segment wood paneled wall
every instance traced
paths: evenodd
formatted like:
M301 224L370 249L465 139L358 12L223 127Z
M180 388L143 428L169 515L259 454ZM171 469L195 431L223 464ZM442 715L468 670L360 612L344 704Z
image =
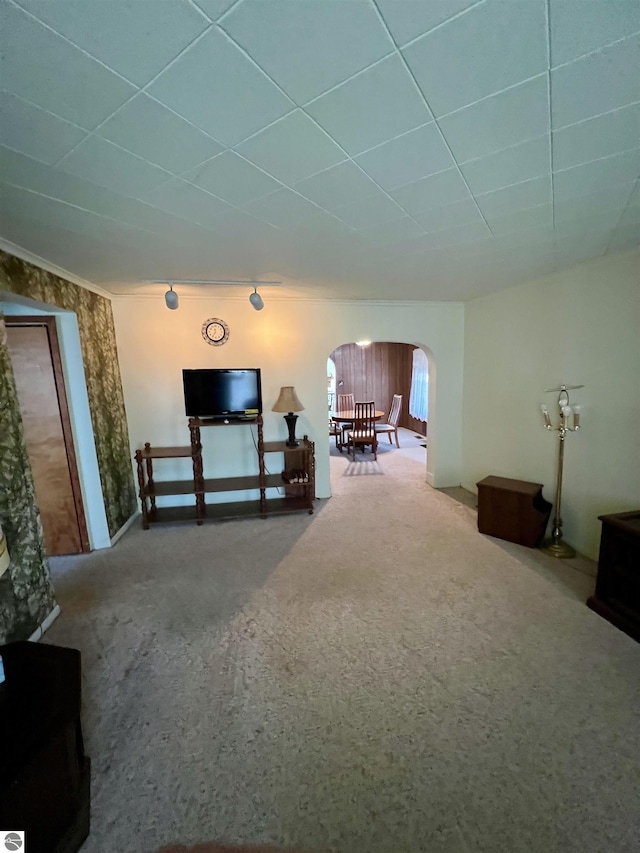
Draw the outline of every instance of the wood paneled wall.
M353 393L356 401L374 400L377 409L384 410L388 416L393 395L397 393L404 395L399 425L426 436L427 424L415 419L408 414L408 407L411 383L413 351L416 348L409 344L401 343L374 342L368 346L362 347L355 344L346 344L336 349L330 356L336 365L336 394Z

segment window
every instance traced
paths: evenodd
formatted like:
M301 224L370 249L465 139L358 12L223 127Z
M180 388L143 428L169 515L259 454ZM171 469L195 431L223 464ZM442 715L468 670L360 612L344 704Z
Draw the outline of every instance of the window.
M428 360L426 354L419 348L415 348L413 354L412 377L409 404L409 414L420 421L427 422L428 416Z

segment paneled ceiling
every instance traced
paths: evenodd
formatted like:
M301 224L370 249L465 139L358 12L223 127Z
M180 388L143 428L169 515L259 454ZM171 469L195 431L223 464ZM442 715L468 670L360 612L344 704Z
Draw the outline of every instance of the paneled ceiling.
M0 0L0 144L1 238L117 295L157 289L148 279L281 280L281 294L346 299L463 300L640 244L640 0L144 0Z

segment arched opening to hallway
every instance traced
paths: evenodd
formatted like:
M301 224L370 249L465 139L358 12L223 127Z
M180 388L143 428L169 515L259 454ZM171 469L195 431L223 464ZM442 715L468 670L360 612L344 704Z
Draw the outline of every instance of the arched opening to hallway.
M378 447L379 461L393 453L408 455L420 466L415 471L415 476L424 479L426 472L428 405L428 360L425 351L413 344L401 342L374 342L366 344L346 343L334 349L327 361L327 403L329 414L337 409L339 395L352 394L355 401L374 400L376 410L383 412L381 423L388 421L394 395L400 395L402 399L398 424L398 448L393 434L380 433ZM333 436L330 445L331 460L342 458L342 464L331 461L331 479L346 472L350 475L381 470L379 465L374 464L371 453L358 453L356 463L340 450L340 436ZM423 358L415 358L414 353Z

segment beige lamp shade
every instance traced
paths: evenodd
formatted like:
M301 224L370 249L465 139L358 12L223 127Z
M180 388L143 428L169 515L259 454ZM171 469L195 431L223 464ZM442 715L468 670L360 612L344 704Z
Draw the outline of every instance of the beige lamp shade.
M272 411L277 412L282 412L286 413L303 411L304 407L296 394L294 386L281 386L279 397L272 408Z

